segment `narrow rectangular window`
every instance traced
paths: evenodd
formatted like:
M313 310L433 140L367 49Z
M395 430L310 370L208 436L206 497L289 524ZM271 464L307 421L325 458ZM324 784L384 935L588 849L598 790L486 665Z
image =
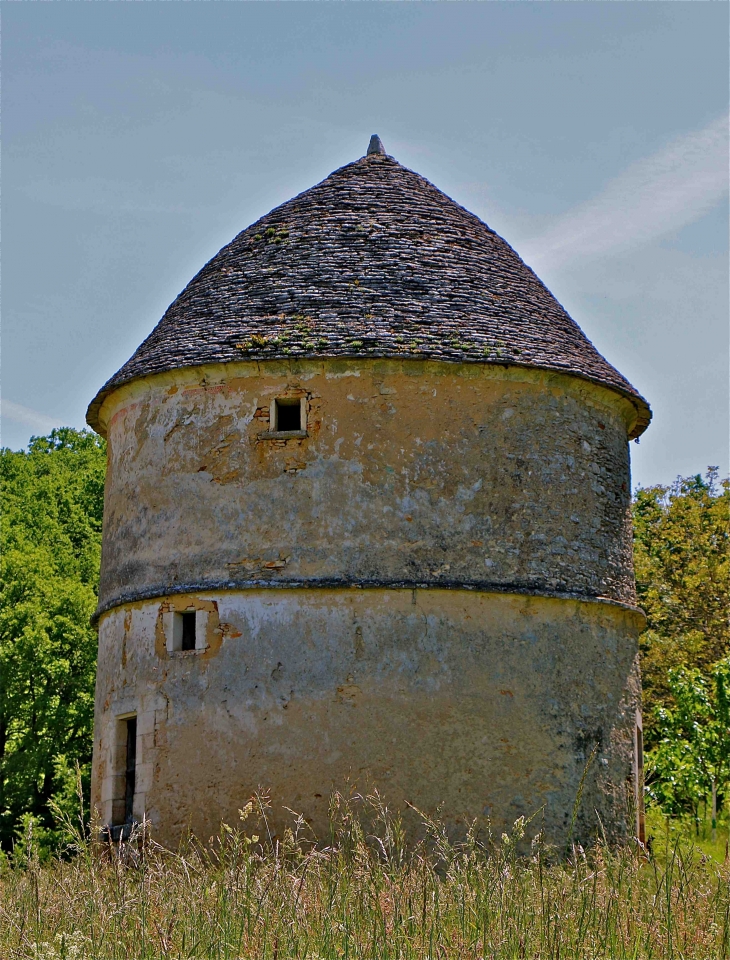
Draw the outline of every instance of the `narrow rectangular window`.
M126 722L126 750L125 773L124 814L124 823L129 824L133 822L133 812L136 783L136 753L137 717L131 717Z
M183 651L196 650L196 615L195 611L181 612L180 616L182 623L182 632L180 649Z
M277 399L275 402L276 418L275 429L278 432L293 431L300 431L303 429L301 419L301 401L298 399Z

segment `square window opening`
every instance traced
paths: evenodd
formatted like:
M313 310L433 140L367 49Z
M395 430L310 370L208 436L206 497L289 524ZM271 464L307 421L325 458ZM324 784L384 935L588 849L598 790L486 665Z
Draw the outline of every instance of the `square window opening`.
M275 429L278 432L295 431L300 431L304 429L302 425L301 402L299 399L277 399L275 402L275 410L276 418Z
M163 618L163 623L167 652L172 655L178 653L201 652L207 649L207 634L208 612L203 610L188 609L183 611L165 611Z

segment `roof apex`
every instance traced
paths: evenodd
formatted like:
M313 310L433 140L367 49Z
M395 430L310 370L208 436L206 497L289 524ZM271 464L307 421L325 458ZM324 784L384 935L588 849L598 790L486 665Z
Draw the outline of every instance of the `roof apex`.
M373 134L370 139L366 155L369 156L374 154L387 155L383 144L380 138L377 134Z

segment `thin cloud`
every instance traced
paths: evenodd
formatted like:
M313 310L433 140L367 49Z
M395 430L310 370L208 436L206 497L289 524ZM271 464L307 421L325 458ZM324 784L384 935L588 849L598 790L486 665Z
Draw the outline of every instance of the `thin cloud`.
M632 165L622 174L610 182L598 196L563 216L547 231L525 245L526 260L542 269L552 269L625 251L648 242L698 219L718 203L728 193L728 120L721 117L703 129L677 139L659 152Z
M0 402L0 411L2 418L42 432L46 432L63 425L62 421L48 416L32 409L3 398Z

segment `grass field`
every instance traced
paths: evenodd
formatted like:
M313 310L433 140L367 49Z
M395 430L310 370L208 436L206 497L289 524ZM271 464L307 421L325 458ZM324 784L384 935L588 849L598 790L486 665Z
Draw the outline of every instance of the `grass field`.
M658 810L650 808L647 812L647 833L652 839L652 844L658 844L659 848L679 842L684 845L693 845L700 853L712 858L722 864L730 855L730 821L726 814L721 816L717 826L716 839L712 840L711 820L706 816L696 824L691 820L679 820L663 817Z
M189 841L173 854L148 841L106 850L79 832L65 858L39 863L31 835L0 871L0 957L4 960L199 958L267 960L331 958L434 958L540 958L569 959L730 958L730 865L705 855L679 833L656 831L650 860L634 846L613 850L602 844L589 851L551 851L538 839L520 856L524 827L518 821L511 835L451 845L439 823L423 820L428 841L409 846L400 823L375 796L357 804L335 798L330 843L318 849L304 839L306 825L293 819L292 830L279 840L268 837L264 803L258 798L243 811L245 822L223 828L211 847Z

